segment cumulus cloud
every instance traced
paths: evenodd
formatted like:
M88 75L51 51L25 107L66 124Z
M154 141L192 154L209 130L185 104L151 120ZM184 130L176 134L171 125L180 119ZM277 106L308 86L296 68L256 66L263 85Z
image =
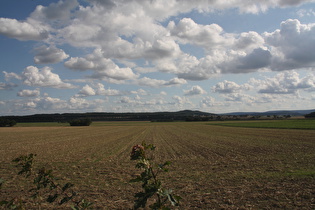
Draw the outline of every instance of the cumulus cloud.
M220 26L216 24L206 25L202 25L195 23L192 19L188 18L184 18L179 21L177 25L172 21L169 23L168 27L172 35L175 36L179 37L181 42L186 43L190 43L204 47L208 49L214 49L223 47L227 44L229 39L225 37L222 35L223 31L223 30Z
M47 47L44 45L34 49L35 53L34 62L37 64L41 64L56 63L60 62L69 57L70 56L61 49L56 48L58 47L52 46Z
M85 109L89 107L90 103L89 101L83 98L77 97L73 96L75 97L71 97L69 100L69 104L71 109L75 110L79 109L79 110L81 109Z
M40 95L40 90L38 89L32 90L24 89L26 90L22 90L17 93L18 96L23 97L36 97Z
M137 84L141 86L157 87L158 87L162 86L167 82L163 80L154 79L146 77L142 77L144 78L141 78L137 80Z
M93 61L90 61L84 58L72 57L69 60L64 63L64 64L67 68L77 70L84 71L88 69L93 69L94 67L94 65Z
M37 41L47 39L49 34L48 33L45 29L40 26L39 25L35 26L27 22L17 21L19 20L14 19L4 18L0 18L0 34L6 36L10 38L14 38L23 41L29 40L33 40Z
M220 69L218 68L218 64L223 61L223 57L221 53L214 53L214 54L210 56L210 55L205 57L198 60L195 56L188 55L186 54L182 56L178 59L178 68L175 73L176 73L179 78L182 78L188 80L205 80L216 76L220 73Z
M40 69L34 66L27 66L22 73L21 77L25 85L33 86L38 87L50 87L64 89L70 88L74 88L75 86L69 83L66 83L61 80L58 74L53 73L51 68L47 67Z
M11 83L6 83L0 82L0 90L12 90L13 88L19 86L17 84Z
M175 104L180 105L186 105L184 104L188 105L192 105L192 103L188 98L184 97L181 97L176 95L171 98L174 100Z
M20 109L27 110L30 112L36 110L36 112L43 112L43 111L47 112L47 110L62 110L66 108L67 106L67 104L65 100L62 100L58 98L54 98L47 96L45 97L39 97L21 102L16 102L12 105L14 105L14 109Z
M125 96L123 96L118 102L118 103L129 104L135 103L137 102L129 97Z
M21 76L13 72L9 72L3 71L3 72L5 76L4 77L6 81L8 81L12 79L14 79L21 80Z
M301 78L300 77L300 76L297 72L293 71L287 71L279 73L273 77L267 78L263 80L253 79L250 80L250 83L258 88L258 92L260 93L269 94L296 94L298 90L310 90L310 91L314 90L315 86L315 84L314 75L309 75L305 77Z
M49 4L49 6L45 7L41 5L38 5L35 10L31 15L31 18L36 19L58 20L62 20L64 21L70 18L72 10L76 8L78 5L78 4L77 0L61 0L57 2Z
M124 107L128 107L130 109L134 109L138 111L141 110L145 109L145 110L149 107L154 107L155 109L166 103L164 100L160 99L156 99L142 100L141 102L141 97L136 97L133 99L129 97L125 96L124 96L115 102L118 104L120 104L124 106Z
M212 107L216 105L216 101L213 97L209 96L205 97L200 101L200 107L203 108Z
M109 88L107 89L105 89L104 85L100 83L95 83L97 84L93 84L92 87L89 85L88 84L86 85L79 91L78 96L83 97L99 95L106 96L119 96L125 94L127 94L127 92L124 93L118 90Z
M248 103L246 104L251 104L255 102L256 100L256 98L252 96L246 94L238 93L230 93L232 94L228 94L224 96L226 101L239 102Z
M250 32L245 32L241 33L238 37L237 36L234 42L234 45L236 49L243 49L252 48L254 49L263 45L264 41L263 37L256 32L254 31L248 31Z
M118 96L124 94L120 91L115 89L110 89L112 88L105 89L104 85L100 83L98 83L94 86L96 86L96 93L97 95L112 96Z
M271 68L273 70L288 70L302 68L314 67L315 63L315 41L314 37L315 31L315 24L301 24L299 20L288 19L288 20L281 22L281 28L271 33L264 33L265 40L267 44L271 46L272 61Z
M90 111L104 111L98 104L104 104L105 100L100 99L90 100L86 100L85 98L72 96L69 100L63 100L59 98L50 97L49 95L44 97L39 97L28 99L21 101L22 100L12 101L8 103L12 107L11 112L14 113L18 110L23 110L29 113L52 113L70 111L68 110L80 112L89 110Z
M180 85L185 84L188 82L184 79L180 78L174 78L164 83L165 86L169 86Z
M84 96L94 96L96 94L94 89L88 85L86 85L80 90L79 95L86 97Z
M86 70L93 70L93 74L90 77L94 79L105 79L107 78L117 80L126 80L135 79L139 76L133 72L131 68L122 68L117 65L110 59L103 57L103 51L100 49L96 49L93 53L88 55L84 58L71 58L70 60L66 61L64 65L69 68L75 70L83 71Z
M178 78L174 78L168 81L155 79L150 78L146 77L144 77L135 81L135 83L141 86L157 87L168 86L173 86L185 84L188 82L184 79Z
M200 87L201 86L195 85L197 86L194 86L190 89L188 90L184 90L184 95L189 96L197 95L201 95L206 93L207 92Z
M242 85L238 85L238 84L232 81L223 80L225 81L221 82L220 82L216 84L216 85L212 87L212 91L218 93L225 94L236 93L241 91L242 90L248 90L250 89L250 85L246 84Z
M310 9L301 9L297 11L297 15L300 17L311 16L315 16L315 12L312 8Z

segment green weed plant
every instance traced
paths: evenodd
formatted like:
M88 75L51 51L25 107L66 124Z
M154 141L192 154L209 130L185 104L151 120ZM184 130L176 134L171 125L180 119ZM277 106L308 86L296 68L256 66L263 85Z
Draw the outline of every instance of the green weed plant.
M75 185L69 182L65 184L61 184L57 182L58 178L53 175L53 170L49 170L44 167L42 167L36 170L34 168L34 159L36 156L36 154L30 154L28 155L23 155L13 160L13 161L20 170L17 175L21 175L25 176L25 178L33 180L34 187L29 190L32 198L36 206L40 207L43 202L54 203L58 203L60 206L66 203L71 201L73 202L72 209L76 210L83 209L87 209L93 204L83 199L79 200L73 199L79 194L71 188ZM26 209L23 205L23 201L16 199L12 199L10 200L4 200L0 201L0 205L8 209ZM5 181L1 179L0 184L0 188Z
M149 151L154 151L156 147L153 145L142 142L142 144L133 146L130 156L131 160L137 160L135 167L142 170L142 173L135 178L129 181L132 182L142 182L142 191L138 192L134 195L135 198L134 209L145 208L147 204L148 199L155 197L155 202L148 206L152 209L161 209L165 210L170 209L170 206L178 206L180 201L181 197L173 194L171 189L166 189L162 187L162 183L158 176L160 172L167 172L168 170L167 166L169 166L172 162L167 161L162 164L157 164L153 163L153 158L148 155Z

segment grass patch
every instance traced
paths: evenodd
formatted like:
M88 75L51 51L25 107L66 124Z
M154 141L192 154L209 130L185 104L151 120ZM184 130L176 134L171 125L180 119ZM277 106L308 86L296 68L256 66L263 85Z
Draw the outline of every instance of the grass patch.
M151 122L147 121L93 121L91 125L89 125L94 127L97 126L136 126L134 125L140 126L153 124ZM51 122L29 122L27 123L17 123L15 127L66 127L70 126L70 124L66 122L65 123Z
M211 125L215 125L228 126L237 127L256 128L265 128L286 129L304 129L315 130L315 120L313 119L296 119L292 120L288 119L290 120L270 120L244 121L233 121L216 123L211 123Z
M315 178L315 171L313 170L301 170L297 171L289 172L285 175L289 176L301 178L306 177L310 177Z
M69 123L65 123L51 122L31 122L27 123L17 123L15 127L62 127L69 126Z

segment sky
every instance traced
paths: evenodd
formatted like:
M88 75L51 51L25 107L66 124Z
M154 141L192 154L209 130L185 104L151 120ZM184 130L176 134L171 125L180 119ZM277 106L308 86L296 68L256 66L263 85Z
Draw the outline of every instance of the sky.
M206 0L61 0L1 0L0 5L0 116L51 113L115 112L146 112L190 110L198 110L212 113L247 112L260 112L274 110L302 110L315 109L315 0L228 0L222 1Z

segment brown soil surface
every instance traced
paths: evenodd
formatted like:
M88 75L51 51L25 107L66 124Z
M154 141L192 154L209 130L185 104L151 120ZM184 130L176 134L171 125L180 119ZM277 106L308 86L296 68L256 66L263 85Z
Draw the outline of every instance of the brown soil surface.
M0 128L0 161L1 178L6 181L0 191L0 200L15 198L27 203L22 204L29 209L39 209L29 197L28 191L32 184L24 178L17 175L18 170L11 161L18 156L33 153L37 154L35 167L45 166L52 169L55 176L60 178L60 182L73 182L80 196L94 203L92 209L129 209L133 207L134 193L138 192L141 188L139 183L129 183L129 180L140 172L135 167L135 162L130 160L129 156L132 146L140 143L144 140L158 147L154 154L156 163L162 163L168 160L172 162L169 173L161 173L161 179L165 188L171 188L175 193L183 198L179 209L315 209L315 130L294 130L238 128L216 126L205 123L130 123L123 125L115 123L104 126L74 127L22 127ZM41 209L61 208L69 208L69 206L51 206L42 202Z

